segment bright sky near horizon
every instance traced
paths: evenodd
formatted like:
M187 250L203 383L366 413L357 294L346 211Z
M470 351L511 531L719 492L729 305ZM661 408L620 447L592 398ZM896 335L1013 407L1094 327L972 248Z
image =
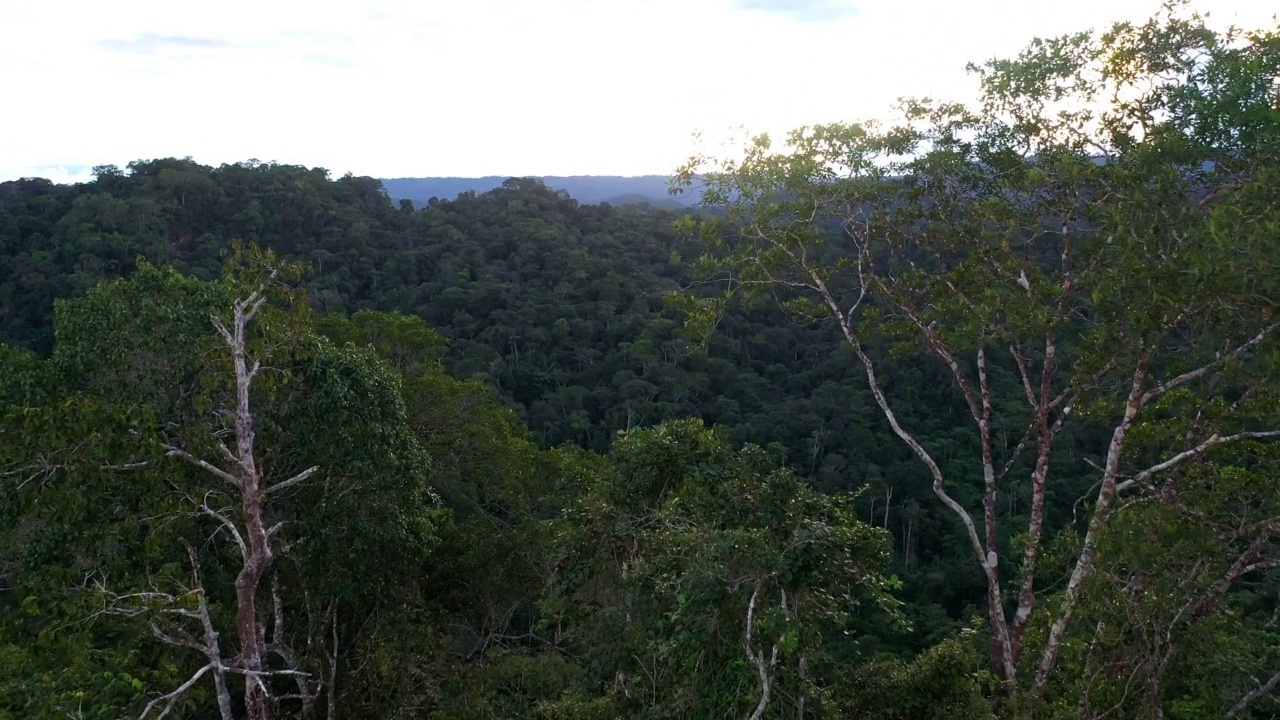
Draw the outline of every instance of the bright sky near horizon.
M967 98L974 88L964 63L1013 54L1030 39L1147 18L1160 0L489 0L117 0L0 0L0 181L32 175L67 183L87 179L92 165L174 156L214 165L253 158L377 177L668 173L688 154L693 130L718 132L734 126L775 132L803 124L875 116L902 95ZM1193 0L1193 8L1210 11L1215 24L1261 27L1275 14L1264 0Z

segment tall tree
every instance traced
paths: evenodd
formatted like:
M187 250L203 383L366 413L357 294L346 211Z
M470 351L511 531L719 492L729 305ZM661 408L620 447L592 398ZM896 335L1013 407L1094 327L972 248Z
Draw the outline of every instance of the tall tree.
M17 487L18 525L61 527L47 558L15 579L32 597L66 597L73 618L116 618L112 627L141 629L152 639L128 643L163 671L144 678L158 683L187 670L139 709L143 717L162 717L202 698L202 684L212 685L208 703L229 719L240 705L255 719L294 709L305 718L325 710L334 718L346 682L357 692L365 680L343 663L372 607L399 602L419 589L416 582L433 541L437 502L427 485L428 462L409 426L398 378L367 350L337 347L312 335L303 298L289 285L291 267L253 249L236 254L226 280L209 284L144 264L132 280L104 283L84 298L60 304L56 355L42 364L59 383L50 393L6 389L14 421L4 427L13 474L36 478ZM20 372L31 359L5 357Z
M973 67L983 90L977 106L907 101L899 124L839 124L797 129L779 151L762 135L732 158L695 157L679 172L679 187L701 186L705 203L725 212L700 224L708 247L702 270L733 293L774 292L800 313L831 318L860 364L873 398L894 433L926 467L937 498L959 522L986 585L992 665L1009 697L1023 687L1044 695L1087 583L1097 568L1099 545L1123 499L1143 493L1176 503L1190 468L1239 452L1245 442L1276 438L1274 379L1279 371L1274 307L1280 292L1274 229L1279 225L1280 115L1274 80L1280 69L1280 36L1274 31L1216 31L1174 3L1148 23L1037 41L1016 58ZM880 333L928 354L946 370L971 421L979 462L967 476L948 477L937 458L936 441L906 424L868 344ZM1043 602L1058 578L1042 578L1050 497L1076 488L1054 489L1052 467L1063 465L1060 439L1071 429L1098 438L1085 454L1097 469L1084 536L1075 545L1062 590ZM1030 509L1014 542L998 498L1011 493L1026 497ZM724 300L685 298L692 320L713 325Z
M176 445L166 444L167 454L184 460L227 485L238 504L236 518L198 502L199 512L212 518L233 538L242 560L234 582L235 594L234 626L239 651L231 667L245 677L245 701L249 720L270 720L271 696L266 681L268 651L274 651L292 665L290 672L298 672L296 654L286 643L282 628L283 608L275 607L276 626L268 634L266 616L258 607L269 570L286 548L280 532L284 521L272 524L267 497L303 483L319 469L314 465L288 477L268 482L256 448L257 433L251 399L252 384L263 368L261 359L250 356L248 328L267 301L266 287L260 285L233 303L229 322L214 314L211 319L231 361L234 386L233 406L221 411L230 416L230 444L219 441L214 444L221 457L207 461ZM205 670L213 672L219 708L224 720L231 720L231 703L224 676L226 671L198 569L200 564L195 550L188 546L193 580L191 591L198 595L196 615L202 626L204 641L195 643L210 661L186 683L153 703L163 700L169 709ZM313 698L314 690L303 681L298 688L305 705ZM188 644L189 639L164 637L169 643ZM273 597L278 606L281 600L277 588Z

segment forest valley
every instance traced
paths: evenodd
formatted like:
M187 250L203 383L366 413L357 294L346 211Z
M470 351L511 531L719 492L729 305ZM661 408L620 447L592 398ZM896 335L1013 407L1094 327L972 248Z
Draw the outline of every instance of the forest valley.
M971 67L982 93L974 104L905 100L892 121L802 127L779 143L751 136L732 155L698 155L677 171L671 191L701 198L695 209L580 204L532 179L511 179L492 192L394 205L376 180L256 161L213 168L174 158L95 168L95 181L69 187L31 178L0 185L0 719L371 719L856 718L1272 718L1280 703L1280 41L1278 29L1216 31L1176 2L1147 22L1033 42L1018 56Z

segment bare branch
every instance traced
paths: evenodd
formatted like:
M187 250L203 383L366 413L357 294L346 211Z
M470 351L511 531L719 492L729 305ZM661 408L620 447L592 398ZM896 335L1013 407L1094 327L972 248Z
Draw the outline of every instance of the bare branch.
M1175 615L1174 622L1181 622L1184 617L1199 618L1209 612L1232 587L1245 575L1256 570L1269 563L1269 560L1261 563L1254 562L1270 541L1271 535L1270 528L1264 527L1245 550L1239 554L1225 574L1220 577L1204 594L1187 602Z
M300 484L305 481L310 477L318 470L318 466L313 466L286 480L266 488L265 492L269 494Z
M1225 364L1246 354L1265 340L1267 336L1280 327L1280 323L1275 323L1265 328L1252 338L1214 361L1205 365L1177 376L1167 382L1159 384L1146 392L1142 398L1143 405L1160 396L1170 391L1204 376L1213 370Z
M1027 361L1015 345L1010 345L1009 349L1013 357L1021 379L1026 399L1033 410L1039 410L1039 404L1036 399L1032 386Z
M238 302L238 309L242 314L245 325L252 320L266 300L266 296L262 294L264 287L260 287L247 298Z
M243 559L247 559L249 554L249 549L237 527L233 521L221 512L210 507L207 503L207 494L205 500L199 507L199 514L213 518L221 524L231 535L241 553Z
M1030 424L1001 469L996 476L997 481L1002 480L1009 472L1025 450L1025 449L1034 429L1034 424Z
M228 462L235 466L239 466L239 460L235 455L224 443L219 436L215 444L218 450Z
M980 345L976 357L981 405L978 424L984 485L984 519L987 534L986 557L988 563L987 574L989 593L993 602L998 599L999 591L998 560L997 496L998 484L994 464L990 422L992 412L991 393L987 371L985 347ZM1001 646L1002 652L1007 656L1011 650L1007 635L1001 628L996 627L996 640ZM1013 664L1010 656L1008 664Z
M302 677L310 677L310 673L304 671L288 669L276 670L252 670L240 667L230 667L227 671L236 674L243 675L257 683L266 691L265 683L262 683L262 678L277 676Z
M266 647L266 651L275 653L294 674L293 679L299 691L291 696L283 696L275 699L281 701L285 697L295 697L302 702L302 717L311 717L316 699L320 694L320 682L309 674L300 671L303 662L284 637L284 603L280 598L279 573L271 575L271 614L274 622L271 626L271 641Z
M777 643L773 645L767 662L762 651L757 651L754 647L752 639L754 627L756 607L762 587L765 583L765 579L756 579L748 607L743 642L744 649L749 659L756 668L761 682L761 693L757 704L747 720L760 720L763 716L770 698L772 687L771 669L775 666L779 652L779 647ZM783 597L785 606L785 591Z
M185 647L198 651L207 659L207 663L183 684L168 694L155 698L145 706L140 718L144 719L163 704L157 719L166 717L173 708L205 674L212 670L220 716L224 720L233 720L231 698L226 685L225 676L228 670L220 654L218 633L213 627L199 570L199 561L194 548L184 542L191 566L192 586L180 597L161 592L145 592L113 597L111 604L104 612L127 615L135 615L145 610L129 605L128 601L138 599L147 602L162 602L170 607L159 610L160 614L198 620L204 632L204 639L201 643L180 627L163 628L155 619L148 623L153 634L164 643L177 647ZM196 600L196 609L181 607L182 601L194 596ZM105 593L104 581L98 580L98 586Z
M233 344L234 342L231 332L227 329L225 325L219 317L215 315L211 315L211 321L217 331L228 345Z
M921 317L910 309L900 305L900 308L922 333L930 346L948 367L969 408L972 418L981 426L983 422L978 400L959 366L958 362L945 343L935 330L932 325L926 325Z
M125 471L144 468L149 466L149 461L138 461L136 462L121 464L104 464L100 467L105 470Z
M1224 720L1231 720L1239 715L1253 702L1259 698L1272 692L1280 681L1280 671L1273 675L1273 676L1253 690L1245 694L1224 716Z
M159 639L167 644L180 647L187 647L198 651L203 654L207 654L207 648L192 638L185 632L178 630L167 632L161 628L153 620L149 625L154 635Z
M178 701L189 692L208 671L215 668L210 663L200 668L185 682L172 692L154 699L145 706L143 712L139 715L139 720L145 720L155 707L163 702L164 706L160 713L156 716L156 720L162 720L171 712Z
M859 283L859 292L858 297L850 306L846 314L851 317L864 300L866 296L867 286L864 264L864 258L870 253L865 243L859 243L856 266Z
M194 589L197 594L197 613L204 635L205 654L209 659L210 665L215 671L213 676L215 687L215 694L222 720L233 720L230 694L226 684L226 670L222 659L218 632L213 625L199 569L199 559L194 548L188 544L186 548L191 569Z
M195 457L183 450L174 446L166 445L167 455L179 458L214 475L238 488L242 486L240 479L224 470L205 461Z
M1274 569L1280 566L1280 560L1268 558L1247 565L1241 569L1240 575L1242 576L1264 570Z
M1124 491L1136 485L1140 485L1147 481L1152 475L1162 472L1179 464L1198 457L1212 447L1244 439L1266 439L1280 437L1280 431L1265 431L1263 432L1244 432L1226 436L1215 434L1196 446L1181 452L1140 472L1131 478L1117 485L1117 491Z
M1074 406L1081 395L1087 390L1092 388L1100 381L1102 377L1116 367L1115 359L1111 359L1089 377L1082 381L1070 385L1066 388L1049 403L1050 409L1054 409L1066 402L1066 409ZM1069 410L1064 409L1064 414Z
M929 470L933 480L933 491L951 511L957 515L965 526L972 547L980 564L985 568L989 565L974 522L968 511L946 492L944 478L940 469L936 462L911 433L902 427L884 395L875 372L873 362L862 347L846 318L842 318L841 324L847 341L854 350L864 367L873 396L894 432L924 463Z

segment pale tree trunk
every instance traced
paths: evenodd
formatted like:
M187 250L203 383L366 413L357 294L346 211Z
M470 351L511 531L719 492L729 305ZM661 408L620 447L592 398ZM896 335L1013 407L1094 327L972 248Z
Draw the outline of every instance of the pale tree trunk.
M327 691L328 702L326 709L326 720L337 720L337 679L339 655L339 640L338 621L336 608L335 607L330 621L331 627L331 637L332 645L329 660L329 681Z
M246 327L266 299L256 294L235 304L232 329L228 330L216 316L213 322L230 348L235 374L236 390L235 432L238 488L241 496L241 510L249 551L235 582L237 604L235 622L240 648L237 665L245 674L246 689L245 700L249 720L270 720L270 696L263 676L264 662L263 634L257 608L257 596L262 579L275 556L263 517L264 494L254 454L255 431L250 405L250 392L252 381L261 368L258 361L248 362L246 346Z
M219 635L213 624L195 550L187 544L187 552L192 574L192 585L178 596L155 592L114 598L107 612L134 616L142 610L129 605L130 600L163 601L168 607L160 611L160 617L150 623L153 634L164 643L177 647L186 647L199 651L208 660L191 677L171 692L153 699L145 706L139 720L148 720L153 710L158 710L155 720L167 718L176 705L205 675L211 673L215 688L215 697L221 720L234 720L231 697L226 681L227 668L221 655ZM200 639L180 627L182 620L198 622ZM159 619L166 617L178 618L180 625L163 628ZM182 607L186 598L195 596L195 610Z
M266 679L270 673L264 659L267 651L265 622L258 608L258 597L262 582L277 556L273 533L279 526L267 528L265 513L268 493L302 483L316 471L314 467L270 486L264 483L255 454L255 430L250 398L251 385L261 368L259 361L250 358L247 349L247 327L267 299L260 289L235 303L230 327L214 315L212 322L230 353L235 380L234 451L219 441L217 446L228 468L196 458L180 448L168 446L168 454L183 459L228 483L239 495L240 522L201 504L201 513L214 518L230 532L241 552L242 564L235 581L236 604L234 621L239 650L231 670L244 676L246 712L249 720L270 720L272 698ZM282 625L283 612L278 607L276 615ZM283 641L280 626L274 639Z
M1070 621L1084 581L1094 568L1096 544L1107 523L1116 493L1116 480L1119 474L1120 457L1124 442L1141 408L1147 369L1147 357L1144 353L1137 362L1122 420L1115 428L1108 449L1101 485L1089 525L1065 592L1063 604L1051 626L1047 642L1035 676L1035 687L1038 691L1043 688L1054 666L1063 635Z
M1055 396L1053 378L1058 365L1056 337L1051 323L1046 331L1038 384L1017 347L1010 345L1034 418L1024 437L997 473L992 438L992 398L988 381L986 348L980 343L977 352L978 388L976 392L949 346L928 321L909 305L895 302L895 308L917 327L930 349L946 364L977 426L982 456L984 533L980 535L971 513L949 494L940 467L914 435L900 424L880 385L873 362L864 349L854 325L854 316L871 286L890 300L894 294L884 279L873 275L867 242L859 239L855 266L860 285L857 299L847 307L838 302L820 271L809 262L805 254L758 231L756 239L767 242L791 259L803 280L780 279L765 268L765 282L810 291L828 308L864 369L869 390L895 435L924 463L932 479L934 494L962 523L972 551L986 581L993 670L1001 682L1002 693L1010 697L1017 692L1017 672L1024 634L1037 600L1037 566L1043 541L1046 491L1052 445L1076 403L1116 367L1116 361L1105 363L1094 374L1077 376ZM1139 357L1124 412L1114 429L1099 490L1084 542L1071 570L1060 612L1055 616L1032 683L1036 694L1042 691L1053 668L1084 583L1093 571L1097 543L1111 516L1113 502L1120 486L1120 462L1127 437L1140 410L1164 393L1204 377L1226 363L1248 354L1279 326L1272 324L1244 343L1207 364L1147 390L1147 354ZM1004 611L1004 596L999 568L998 485L1015 464L1029 440L1036 446L1027 546L1023 553L1022 579L1011 625ZM1144 478L1196 458L1211 446L1249 437L1273 437L1280 433L1265 432L1214 437L1138 474ZM1075 280L1071 264L1071 239L1064 221L1057 320L1068 318ZM1034 292L1025 274L1015 280L1029 294Z
M215 629L208 608L207 600L198 571L198 559L193 548L188 545L187 549L198 589L197 611L201 620L206 654L210 661L210 666L213 670L213 677L217 702L222 720L232 720L231 698L226 682L226 669L220 654L219 635Z
M774 643L767 657L762 648L757 650L753 637L757 606L762 590L767 583L766 579L757 579L754 584L753 591L748 604L743 640L743 648L749 660L757 671L760 683L760 696L755 707L746 720L761 720L771 698L773 683L773 671L779 655L779 645ZM786 603L785 591L780 590L784 607Z
M1013 654L1020 658L1024 634L1037 600L1036 584L1038 562L1044 530L1046 490L1052 446L1080 396L1094 387L1111 365L1107 365L1091 376L1075 382L1065 390L1055 395L1052 379L1057 367L1057 334L1051 329L1046 333L1038 387L1034 382L1026 360L1016 346L1010 346L1009 350L1022 381L1026 400L1033 413L1033 420L1027 434L1008 460L1000 476L1006 475L1020 456L1025 443L1034 436L1036 453L1031 479L1031 501L1026 546L1023 553L1022 570L1023 579L1019 589L1013 621ZM1071 285L1069 272L1064 269L1063 294L1069 292ZM1059 414L1055 420L1050 417L1055 410Z
M970 409L983 433L984 475L986 486L984 503L990 514L985 543L980 537L971 514L947 492L942 471L933 458L910 432L902 427L880 386L873 362L863 347L853 326L852 314L858 303L846 310L839 304L819 274L803 265L809 273L812 283L809 287L816 291L833 314L847 342L863 366L874 400L889 423L892 430L929 469L934 493L963 524L976 559L985 576L988 594L988 616L991 624L993 665L1005 693L1013 693L1016 680L1016 664L1003 607L1003 599L998 568L999 558L995 543L997 536L994 523L995 497L994 469L991 462L989 416L990 411L989 398L984 414L953 359L939 342L932 342L934 349L944 356L961 386Z
M279 592L278 572L272 579L271 586L273 617L271 640L264 645L266 651L279 657L285 664L287 670L292 674L296 688L296 697L301 703L301 720L311 720L315 713L315 702L318 696L320 683L301 669L301 660L287 640L285 629L284 608ZM309 634L309 646L316 646L314 634Z
M1131 386L1122 416L1115 428L1108 448L1101 481L1090 522L1063 595L1062 604L1050 628L1047 640L1036 671L1033 688L1037 694L1042 693L1054 668L1061 645L1079 599L1084 583L1095 569L1097 544L1109 521L1118 492L1129 487L1140 486L1152 475L1181 466L1202 456L1209 448L1246 439L1264 439L1280 437L1280 431L1244 432L1226 436L1215 434L1206 440L1142 471L1122 483L1120 465L1126 439L1141 410L1166 393L1205 377L1229 362L1247 355L1279 328L1280 324L1272 324L1262 329L1253 337L1213 361L1148 388L1148 353L1141 352L1135 364Z
M992 634L991 651L993 666L1006 694L1014 694L1024 634L1037 601L1037 566L1043 540L1046 491L1052 445L1078 399L1116 365L1108 363L1090 377L1079 377L1055 395L1053 379L1057 366L1056 332L1047 329L1037 384L1015 345L1011 347L1034 418L1027 433L997 474L992 439L992 397L988 381L986 348L979 345L977 353L978 388L976 393L956 358L933 326L907 305L896 306L917 327L928 346L946 364L975 422L982 455L984 537L980 536L971 514L948 494L941 469L910 431L902 427L879 384L873 362L861 344L852 319L867 292L868 282L883 282L867 276L868 255L863 246L856 265L861 283L859 298L848 308L841 306L821 275L800 255L778 244L806 276L806 282L789 284L815 292L835 317L843 335L864 368L870 393L893 431L927 467L933 479L933 492L961 522L987 584L987 612ZM1165 393L1206 376L1223 364L1248 354L1279 326L1274 324L1209 364L1147 389L1147 355L1139 356L1125 410L1112 434L1100 490L1083 544L1070 575L1059 614L1053 621L1032 687L1041 693L1054 664L1085 579L1092 573L1097 542L1110 517L1119 482L1121 453L1140 410ZM1032 504L1028 526L1028 544L1023 553L1023 573L1012 623L1006 619L998 547L998 485L1021 455L1029 439L1035 439L1036 463L1032 472ZM1143 478L1201 455L1209 447L1245 438L1276 437L1278 433L1265 432L1216 436L1138 474ZM1064 249L1061 261L1059 319L1070 313L1069 299L1075 283L1070 261L1070 241L1064 224ZM891 296L885 286L878 289Z

